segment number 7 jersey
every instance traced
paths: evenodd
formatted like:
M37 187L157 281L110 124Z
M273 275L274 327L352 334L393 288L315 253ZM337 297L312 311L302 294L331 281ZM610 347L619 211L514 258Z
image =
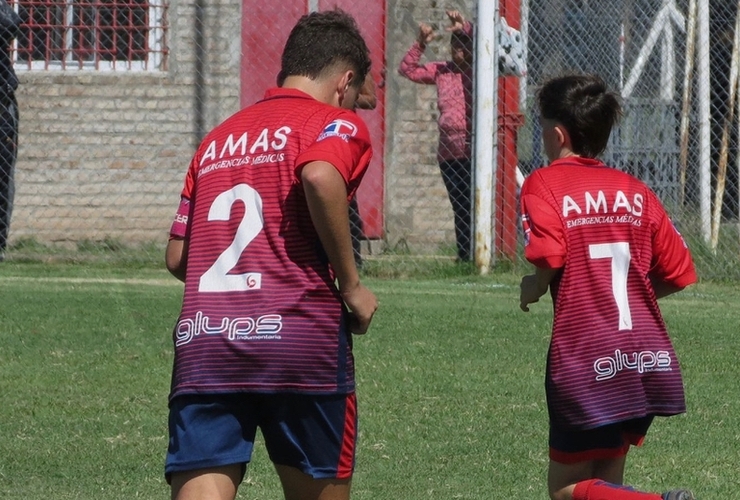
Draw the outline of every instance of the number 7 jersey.
M288 89L271 89L265 99L233 115L207 135L194 156L186 177L181 204L171 230L171 236L188 240L187 267L182 311L174 330L175 355L171 397L188 393L259 392L295 392L317 394L347 393L354 390L354 364L344 305L336 288L333 275L310 216L300 178L300 167L314 160L332 164L346 181L349 200L363 176L371 157L369 134L362 120L351 111L326 105L299 91Z
M526 180L520 193L526 258L538 267L563 270L550 286L554 304L554 315L546 378L548 406L552 423L563 428L586 429L648 415L674 415L685 411L684 393L678 362L658 306L651 280L682 288L697 281L689 250L655 194L642 182L626 173L607 167L598 160L574 157L561 159L535 171Z

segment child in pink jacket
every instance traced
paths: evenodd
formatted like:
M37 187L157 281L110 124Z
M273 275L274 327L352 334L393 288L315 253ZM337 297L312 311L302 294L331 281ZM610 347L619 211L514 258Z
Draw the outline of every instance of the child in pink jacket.
M471 149L473 78L472 49L473 45L472 24L466 21L459 11L446 11L451 23L447 30L451 32L451 60L419 64L428 42L434 39L435 34L431 26L420 22L418 37L404 57L399 68L399 73L413 82L437 86L439 117L438 121L439 139L437 155L442 175L454 213L458 261L471 261Z

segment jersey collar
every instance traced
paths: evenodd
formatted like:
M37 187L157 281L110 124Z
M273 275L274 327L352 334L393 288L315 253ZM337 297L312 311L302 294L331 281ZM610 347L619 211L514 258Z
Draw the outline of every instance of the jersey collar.
M300 98L306 99L315 100L312 96L298 89L290 88L275 87L267 90L264 97L264 100L287 97Z
M597 167L601 167L605 165L601 160L594 158L590 158L574 156L569 157L557 159L551 162L550 166L560 165L564 166L568 165L572 166Z

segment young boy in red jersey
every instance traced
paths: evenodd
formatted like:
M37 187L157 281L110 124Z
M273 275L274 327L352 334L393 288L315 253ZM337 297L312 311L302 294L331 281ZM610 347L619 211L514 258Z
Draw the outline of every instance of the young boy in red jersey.
M662 495L636 491L622 484L626 455L631 445L640 446L654 417L676 415L686 411L679 365L656 300L676 292L697 281L694 266L685 242L675 229L656 195L640 180L603 164L597 157L605 150L611 130L622 114L618 99L598 76L576 75L555 78L545 83L537 95L545 151L551 164L532 173L521 188L521 205L526 258L537 267L535 273L522 278L520 306L524 312L550 289L554 305L554 320L547 365L546 388L550 424L548 490L552 500L693 500L693 494L686 490L672 490Z
M234 114L206 135L190 163L166 254L166 264L171 273L185 282L183 306L173 333L175 355L170 396L169 441L164 471L175 500L233 500L251 457L257 428L261 430L267 451L278 473L286 499L348 500L355 461L357 422L352 335L366 333L378 304L375 295L361 283L353 255L347 206L367 168L372 154L368 129L353 109L370 67L369 52L353 18L339 10L307 14L293 27L284 49L278 88L269 89L263 100Z

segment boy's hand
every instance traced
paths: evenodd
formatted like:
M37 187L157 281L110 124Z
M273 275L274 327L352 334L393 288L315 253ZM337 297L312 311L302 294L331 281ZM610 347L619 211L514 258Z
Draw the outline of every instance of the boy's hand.
M351 333L358 334L366 334L373 316L378 307L378 302L376 296L362 284L359 283L349 290L341 291L341 295L351 314L351 321L349 327Z
M445 29L452 32L464 29L465 20L463 15L459 11L455 10L447 10L446 13L452 25Z
M377 104L377 97L375 87L375 83L370 72L368 72L365 81L364 81L357 98L355 102L355 108L367 110L372 110L376 108Z
M433 29L430 25L423 23L419 23L419 32L417 40L420 45L424 47L435 38L435 34Z
M520 286L520 307L522 311L529 312L528 304L536 303L547 291L547 286L543 290L536 275L532 274L523 277Z

